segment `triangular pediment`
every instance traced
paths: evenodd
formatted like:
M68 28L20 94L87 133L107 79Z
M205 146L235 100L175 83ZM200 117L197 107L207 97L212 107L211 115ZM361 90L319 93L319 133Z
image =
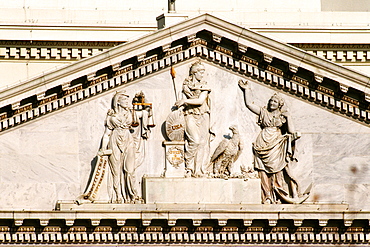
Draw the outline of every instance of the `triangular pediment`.
M241 80L249 81L252 86L256 103L261 106L265 105L271 95L276 92L281 92L294 116L297 128L312 139L303 139L302 150L304 167L301 171L301 176L307 177L306 186L310 183L309 174L316 171L314 153L318 152L312 142L316 143L330 154L331 145L345 139L355 138L357 133L366 134L369 117L367 97L365 92L361 91L368 82L369 78L356 72L317 57L296 48L225 21L208 14L200 16L145 36L42 76L8 88L0 92L2 112L1 117L1 131L4 135L2 139L6 143L9 138L20 139L20 143L9 145L19 153L13 162L23 164L31 152L45 152L45 160L53 160L60 165L59 159L63 159L66 153L72 153L70 162L73 163L81 151L72 150L76 146L82 149L77 142L90 140L94 144L87 148L88 155L82 159L82 163L88 163L100 143L105 115L114 92L125 89L131 96L142 90L153 105L157 124L162 125L166 119L182 88L182 82L188 76L190 64L199 59L206 65L206 78L212 90L212 125L217 136L211 147L215 149L232 124L239 125L244 136L245 143L249 147L254 140L259 129L256 117L245 108L237 82ZM30 146L33 137L38 141L48 137L56 140L50 149L59 150L57 156L52 150L49 158L48 150L41 144L40 148ZM157 160L163 160L162 154L149 161L149 167L141 172L156 175L161 174L163 166L156 166ZM153 132L152 151L160 152L160 144L165 138L159 126ZM238 162L252 167L252 151L248 147ZM88 129L99 134L86 133L83 129L84 120ZM29 129L38 134L25 137L25 131ZM350 159L345 155L339 155L339 146L336 150L337 158ZM329 196L326 200L342 200L345 196L333 199ZM170 76L171 68L176 74L174 80ZM321 131L327 133L323 141L320 136ZM87 177L83 176L82 184L86 183ZM329 164L337 164L331 160ZM22 151L25 146L30 148ZM44 162L36 159L39 164ZM361 157L360 162L366 162Z
M243 233L250 231L249 235L265 234L265 240L256 238L251 243L270 243L270 231L280 231L292 237L283 243L295 242L296 234L300 239L297 243L311 234L321 231L320 238L309 243L326 243L329 230L332 239L342 231L342 226L360 225L351 234L367 229L370 200L368 194L370 171L367 167L370 161L367 149L370 144L369 111L369 98L365 89L369 82L369 77L317 57L306 52L208 14L204 14L150 34L31 80L0 90L0 145L0 166L3 172L0 177L2 219L11 220L17 228L26 220L40 219L39 226L45 227L53 220L52 224L70 227L67 234L74 235L74 230L94 235L103 234L110 229L92 228L108 223L111 230L126 234L128 238L143 238L142 231L158 231L150 236L160 244L167 232L203 232L210 244L214 236L232 230L235 238L253 238ZM190 138L178 140L169 138L168 129L169 116L177 114L173 107L176 101L186 94L183 88L192 65L199 62L204 66L204 86L191 90L207 91L207 107L202 110L181 113L177 120L188 114L194 114L197 120L207 114L210 155L234 137L236 125L240 139L237 143L238 157L229 169L233 175L200 177L185 177L184 153ZM285 137L294 139L284 148L289 154L290 175L284 169L284 176L294 176L299 181L302 191L309 190L303 205L262 205L260 177L252 168L256 166L256 149L264 118L261 113L276 92L294 123L295 131ZM128 131L139 139L131 139L136 148L134 174L136 180L133 185L144 200L143 204L125 204L118 200L112 201L112 170L108 158L100 158L113 154L112 150L100 150L106 133L115 128ZM125 104L114 100L117 90L132 99L136 93L143 92L146 100L131 106L132 119L141 118L128 124L109 120L116 104ZM249 96L260 111L257 115L245 101L244 95L238 83L247 83ZM272 114L270 119L283 122L269 127L275 131L286 123ZM120 135L116 144L119 153L127 147ZM183 120L170 126L172 130L185 129ZM164 228L156 228L156 221L165 220ZM51 225L49 231L64 232ZM91 224L91 229L84 226L87 218ZM151 123L144 126L144 118L150 119ZM177 243L188 241L186 236ZM309 232L303 238L300 232ZM132 168L121 167L125 172ZM178 167L183 169L180 177ZM133 127L141 128L139 133ZM167 176L171 168L172 176Z

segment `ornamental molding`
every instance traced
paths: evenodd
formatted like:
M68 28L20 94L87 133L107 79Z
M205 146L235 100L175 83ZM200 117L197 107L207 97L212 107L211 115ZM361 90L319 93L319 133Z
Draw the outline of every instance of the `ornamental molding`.
M369 78L361 73L345 68L321 58L312 55L284 43L279 42L252 31L230 23L208 14L204 14L145 36L140 39L117 46L101 54L76 62L69 66L40 76L5 89L0 92L0 96L3 100L1 105L8 104L7 100L16 96L24 98L23 94L29 95L30 91L42 86L46 85L50 88L63 83L59 80L70 81L102 68L107 67L135 56L140 53L158 48L187 36L191 40L198 31L205 30L217 34L231 40L237 41L242 47L250 47L261 52L278 58L289 63L301 65L300 67L316 73L320 72L324 76L334 80L339 79L344 83L354 88L361 90L367 85Z
M7 244L74 244L99 243L99 245L124 244L150 244L154 245L173 244L236 244L240 245L257 244L281 245L286 244L367 244L370 240L369 233L369 218L370 212L351 212L346 204L336 205L307 205L303 210L294 205L223 205L223 209L218 205L214 205L215 208L201 204L186 208L182 205L181 209L171 208L159 204L151 205L138 205L108 204L113 210L107 210L107 204L100 210L91 211L88 204L82 205L85 207L76 209L73 202L59 202L55 211L28 211L0 212L0 218L7 221L0 228L0 243Z
M370 49L370 44L317 44L293 43L290 45L292 45L301 49L310 50L320 50L318 49L327 50L366 50Z
M39 41L13 40L0 40L0 47L54 47L67 47L71 48L76 47L81 47L102 48L110 48L121 44L125 42L120 42L98 41Z
M223 245L228 244L242 246L260 244L267 244L270 246L280 246L286 244L296 244L303 245L318 244L359 245L363 245L369 243L369 237L362 227L351 227L343 229L336 227L323 227L319 233L314 227L299 227L292 233L290 229L286 227L271 227L267 230L262 227L250 227L243 229L225 226L216 228L199 226L194 229L182 226L175 226L169 229L158 226L143 226L143 228L138 228L134 226L117 228L108 226L88 227L72 227L68 228L52 227L39 228L35 227L4 228L0 233L0 243L7 244L72 244L76 246L83 246L94 243L100 246L116 244L126 244L133 246L147 244L154 246L161 246L171 244L194 245Z
M370 44L291 44L294 46L307 51L312 54L337 63L348 63L355 64L368 63L370 60Z
M0 41L0 60L54 60L73 61L92 56L113 47L123 43L124 42L117 42L75 41L5 41Z
M253 79L294 96L361 123L368 124L370 120L370 107L367 95L363 91L368 85L370 78L357 72L350 70L271 39L229 23L207 14L195 18L146 36L139 40L120 45L94 56L76 62L66 67L16 85L3 89L0 93L1 102L0 123L0 132L5 130L83 100L128 83L133 83L138 79L166 69L194 58L201 58L214 65L224 68L245 78ZM273 64L275 58L289 65L287 71ZM224 45L219 37L224 37L234 42L234 48ZM261 59L249 56L250 49L261 54ZM303 78L298 73L302 70L308 71L309 78ZM358 93L356 97L346 95L349 91ZM108 73L96 75L104 68ZM327 87L323 82L330 82L333 86ZM155 54L147 56L149 51L156 51ZM205 37L203 33L209 33L210 38Z
M56 48L34 47L0 47L0 60L54 60L73 61L77 60L98 54L103 51L107 50L107 48Z
M194 58L200 57L212 64L228 68L246 78L250 78L290 94L294 96L308 101L336 113L362 123L368 124L370 121L370 104L366 103L364 108L365 97L362 101L346 95L350 87L342 83L338 83L338 90L315 84L318 79L320 83L327 78L314 74L314 79L310 80L304 79L294 74L288 75L282 70L269 65L265 67L261 67L258 61L243 54L238 54L219 45L214 46L209 42L201 38L197 38L186 48L182 45L167 49L161 56L161 60L157 54L146 58L141 57L141 61L137 59L137 64L131 64L118 68L117 64L111 65L113 73L96 76L96 72L92 72L84 76L77 85L70 82L64 82L60 85L61 89L58 93L46 95L46 91L37 93L36 102L21 105L20 101L11 104L11 111L0 113L0 130L3 131L10 128L81 101L87 99L125 84L133 83L138 79ZM289 66L289 72L298 71L298 67L294 65Z

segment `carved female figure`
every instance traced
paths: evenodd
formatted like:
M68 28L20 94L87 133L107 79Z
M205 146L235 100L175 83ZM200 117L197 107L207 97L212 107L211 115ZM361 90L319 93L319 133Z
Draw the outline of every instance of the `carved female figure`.
M203 80L205 69L203 65L199 60L191 65L189 73L189 77L185 79L182 90L183 98L175 103L175 106L183 108L185 119L185 134L186 138L185 153L186 176L200 177L209 172L207 165L209 162L210 123L210 103L209 94L211 91L206 82Z
M278 94L274 94L268 102L267 107L257 107L251 100L249 94L250 89L248 88L247 83L240 80L239 85L244 93L245 104L250 111L259 116L258 123L261 127L261 131L253 144L254 162L254 167L258 172L261 180L262 196L262 203L270 204L271 203L277 203L281 197L286 198L297 198L301 196L298 182L293 176L290 170L289 164L293 161L293 149L294 141L300 137L298 133L294 131L292 119L287 109L284 105L284 100ZM291 203L295 203L293 199Z
M112 108L108 111L105 124L105 131L102 138L101 148L98 152L99 156L108 155L108 161L112 176L113 186L113 197L110 202L119 203L131 203L138 199L138 197L134 187L133 174L135 167L135 145L133 137L130 131L133 120L132 116L133 116L129 101L129 95L123 92L117 92L113 98L112 103Z

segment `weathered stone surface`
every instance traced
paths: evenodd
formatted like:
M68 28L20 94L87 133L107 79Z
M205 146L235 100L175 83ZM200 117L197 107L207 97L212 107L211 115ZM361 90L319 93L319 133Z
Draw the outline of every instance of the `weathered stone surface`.
M99 148L100 140L104 130L104 120L114 92L107 92L88 100L35 120L1 134L0 166L3 171L0 176L0 184L2 188L1 209L22 209L30 208L47 210L54 208L54 202L58 200L73 200L83 192L88 181L95 155ZM370 159L366 149L369 145L370 129L365 126L316 106L309 102L281 92L291 113L297 130L303 134L297 144L297 166L292 168L296 177L300 178L303 189L313 182L312 194L307 202L332 202L336 203L347 202L352 209L369 209L369 204L355 198L361 195L368 196L365 188L369 186L366 166ZM211 124L216 136L211 143L211 153L229 132L225 131L232 124L237 124L244 144L244 151L234 165L235 174L240 173L240 165L252 167L253 156L251 146L259 131L255 116L245 108L240 90L237 85L240 76L212 64L205 63L206 71L205 78L212 89L212 111ZM147 156L142 166L137 169L136 186L140 189L143 175L158 177L163 173L165 161L165 150L162 144L164 137L161 128L175 100L169 71L162 71L151 77L123 87L131 96L142 89L148 100L153 103L157 126L152 131L146 147ZM257 104L264 105L275 90L252 80L254 97ZM180 90L183 79L188 73L190 61L177 66L176 88ZM100 200L108 200L107 191L102 188ZM40 198L41 194L44 200L28 200L25 198Z
M291 113L297 131L303 133L296 150L297 164L292 166L292 171L301 183L303 190L313 183L311 197L305 203L348 203L351 210L369 210L368 197L368 169L369 157L367 149L370 143L368 123L370 113L362 107L363 99L351 99L349 93L354 89L362 92L355 95L360 96L368 82L368 77L343 68L282 43L276 41L208 15L204 15L138 40L114 48L109 51L19 85L1 91L1 107L11 106L15 115L1 114L0 163L0 187L4 189L0 200L1 210L23 209L52 210L56 200L75 200L84 190L91 176L104 127L104 120L115 91L125 89L130 96L142 90L152 104L157 124L144 148L146 156L141 166L136 169L136 187L141 195L142 177L160 177L163 173L167 153L162 145L164 138L164 122L176 100L175 94L181 92L184 79L189 75L189 66L199 58L205 65L204 77L210 88L210 127L216 135L210 146L212 153L228 133L227 128L232 125L237 125L245 147L243 152L235 163L231 172L236 177L241 175L241 167L248 168L253 167L252 143L260 131L255 118L245 107L236 81L248 79L253 87L252 93L257 105L263 106L274 92L278 91L282 94ZM67 90L69 81L85 77L89 79L89 86L72 95L73 88L64 99L66 91L60 97L55 93L46 96L46 90L61 87ZM108 202L109 192L108 185L112 177L105 176L99 195L99 200ZM294 76L288 80L290 73L299 73L302 69L308 71L314 78L309 82ZM282 75L283 71L273 67L275 60L281 60L291 68L289 73ZM134 65L128 65L132 70L117 69L117 65L131 57L135 60ZM145 58L147 52L156 50L165 52L164 58ZM36 96L39 101L29 109L27 104L22 107L20 102ZM181 38L187 45L179 49L170 46L173 41ZM332 89L322 86L329 80L336 81L338 88ZM202 39L197 25L208 30L209 37ZM254 60L245 56L252 49L259 51ZM174 83L169 72L170 65L177 71ZM228 40L238 47L234 50L224 43ZM113 74L98 73L113 68ZM311 88L311 83L321 83L317 88ZM220 225L225 225L225 219L220 217ZM277 225L272 218L268 225ZM272 63L266 67L258 62ZM320 227L329 219L323 218ZM196 225L200 224L199 219L195 219ZM16 225L22 224L20 218ZM296 226L301 224L297 218ZM28 200L36 197L40 200Z
M146 203L180 203L197 204L201 203L212 204L259 204L261 192L260 183L259 179L250 179L246 181L242 179L230 179L226 180L222 179L200 178L161 178L145 177L143 180L143 184L145 193L143 197Z

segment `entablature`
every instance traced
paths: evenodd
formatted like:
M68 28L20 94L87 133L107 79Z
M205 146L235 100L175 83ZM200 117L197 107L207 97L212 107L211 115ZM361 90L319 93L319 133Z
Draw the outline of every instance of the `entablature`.
M242 245L247 244L324 244L346 243L359 244L369 242L369 220L370 212L353 212L348 209L348 205L344 204L270 205L218 205L202 204L196 205L182 204L110 204L97 202L78 206L73 202L57 202L57 211L0 211L0 242L11 244L19 243L48 244L52 243L79 244L95 242L101 244L125 243L130 244L150 243L156 245L168 243L188 244L192 243L203 244L210 244L237 243Z

